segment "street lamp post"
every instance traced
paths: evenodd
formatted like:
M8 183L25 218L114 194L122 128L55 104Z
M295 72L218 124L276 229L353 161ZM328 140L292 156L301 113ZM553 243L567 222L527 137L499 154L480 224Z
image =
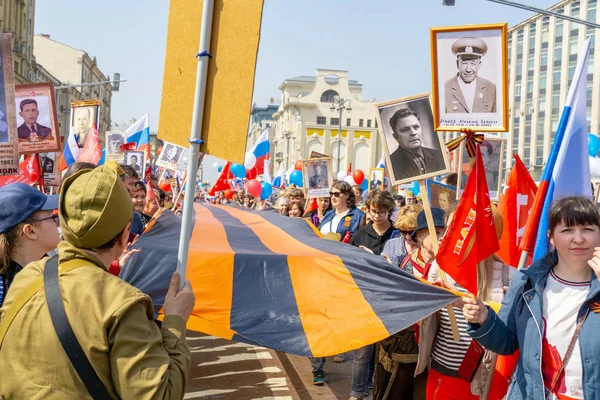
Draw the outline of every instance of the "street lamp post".
M344 110L350 111L352 110L351 105L351 99L344 99L339 97L335 97L332 102L331 107L330 106L331 111L339 111L338 139L337 160L337 168L336 175L340 170L341 146L342 136L341 138L342 122L342 116Z

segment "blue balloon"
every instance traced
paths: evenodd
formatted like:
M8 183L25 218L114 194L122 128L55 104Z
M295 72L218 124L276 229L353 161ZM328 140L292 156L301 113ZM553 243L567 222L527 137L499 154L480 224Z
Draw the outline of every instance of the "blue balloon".
M235 177L242 178L246 177L246 168L242 165L234 163L232 163L230 168L231 172Z
M415 181L413 184L413 188L412 190L413 194L415 197L419 195L420 193L420 187L418 181Z
M588 137L588 146L589 156L594 157L596 157L598 153L600 150L600 139L595 135L589 132Z
M266 182L262 182L261 184L262 190L260 195L260 199L263 200L265 200L271 196L272 192L272 186L270 183Z
M302 172L297 170L295 170L290 174L290 178L289 179L291 184L293 184L299 187L302 187L303 185L303 181Z
M367 191L369 187L369 182L367 178L364 178L363 181L360 185L363 191Z
M221 170L222 172L223 166L219 166L217 169L220 174Z

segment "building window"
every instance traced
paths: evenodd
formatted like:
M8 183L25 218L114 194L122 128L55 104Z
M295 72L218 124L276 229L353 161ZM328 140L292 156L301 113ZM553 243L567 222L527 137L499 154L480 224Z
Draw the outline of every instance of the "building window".
M338 126L340 123L340 119L338 118L330 118L330 125Z
M545 126L543 119L542 121L538 121L537 133L536 140L543 143L544 138L544 134Z
M555 38L562 37L563 35L563 24L562 20L560 20L556 22L555 29Z
M326 90L322 95L320 101L326 103L330 103L334 102L335 99L339 97L339 95L336 91L332 90Z
M578 1L571 3L571 13L570 13L572 17L579 18L580 12L580 2Z
M359 127L363 127L364 125L364 121L363 119L359 119Z
M318 116L317 117L317 125L326 125L326 117Z
M368 119L367 122L367 128L370 128L371 126L371 119Z
M346 122L346 126L351 126L351 118L347 118Z
M553 115L557 115L559 111L560 103L560 97L558 93L554 93L552 97L552 113Z
M547 80L547 76L546 73L542 73L541 75L540 73L539 84L539 89L546 89Z
M545 98L540 98L538 102L538 112L545 112L546 102Z
M554 56L555 64L556 66L556 61L560 61L562 58L562 44L558 43L556 45L555 43Z

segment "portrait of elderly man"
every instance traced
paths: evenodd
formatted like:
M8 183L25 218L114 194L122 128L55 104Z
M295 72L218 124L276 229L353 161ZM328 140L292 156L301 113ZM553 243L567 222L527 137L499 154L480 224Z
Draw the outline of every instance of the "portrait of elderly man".
M394 152L390 154L390 160L396 180L403 180L439 171L445 170L445 166L443 154L440 149L430 148L423 146L423 134L420 119L418 112L410 108L401 108L394 113L389 121L390 126L393 132L392 136L398 144L398 148ZM437 140L435 132L431 131L429 134L433 136Z
M87 138L87 135L92 127L93 118L92 107L79 107L74 109L74 116L73 127L76 134L77 141L79 147L83 147Z
M449 80L445 83L445 113L496 113L496 85L488 80L479 76L479 72L482 63L482 59L486 54L488 50L487 44L479 38L468 37L459 39L453 43L451 48L453 53L456 57L456 64L458 71L455 77Z
M19 107L19 116L25 121L18 128L18 135L19 141L37 141L41 140L52 139L52 132L51 128L42 125L37 122L40 113L38 107L38 102L34 99L25 99L20 102Z
M329 187L327 174L326 171L326 167L320 164L316 164L314 167L314 171L315 171L314 175L310 176L309 181L309 189L321 189Z

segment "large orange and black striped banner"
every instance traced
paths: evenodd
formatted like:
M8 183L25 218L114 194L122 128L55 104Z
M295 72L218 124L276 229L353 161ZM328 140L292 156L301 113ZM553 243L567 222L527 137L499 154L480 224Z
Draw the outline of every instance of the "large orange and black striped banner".
M234 206L195 204L196 218L190 244L187 277L192 283L196 297L196 304L187 328L230 339L263 346L298 355L319 357L338 354L379 341L419 321L456 300L453 293L423 282L389 264L381 257L349 245L323 239L314 226L306 220L284 217L273 211L254 211ZM171 275L175 271L179 238L180 218L166 211L133 246L142 250L123 269L121 277L152 297L157 311L161 308Z

